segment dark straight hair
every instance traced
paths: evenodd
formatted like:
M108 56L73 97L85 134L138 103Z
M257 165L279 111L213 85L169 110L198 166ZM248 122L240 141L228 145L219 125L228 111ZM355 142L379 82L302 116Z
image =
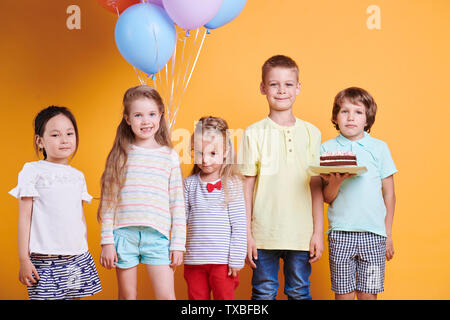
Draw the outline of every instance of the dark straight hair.
M34 120L34 148L38 157L39 157L39 152L42 151L45 160L47 156L45 149L40 149L36 142L36 136L43 137L45 130L47 122L52 118L60 114L66 116L73 124L76 136L76 147L72 157L73 158L77 151L79 142L79 138L77 124L74 116L70 110L66 107L54 106L49 106L39 112L36 116Z

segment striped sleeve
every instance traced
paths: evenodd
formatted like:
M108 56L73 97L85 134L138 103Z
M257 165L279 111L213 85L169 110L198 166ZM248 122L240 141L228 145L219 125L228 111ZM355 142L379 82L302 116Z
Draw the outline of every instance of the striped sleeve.
M190 187L190 180L188 179L184 179L184 192L185 208L185 212L186 222L187 222L189 217L190 211L189 191Z
M108 207L107 203L103 203L102 207L101 218L101 240L100 244L103 245L110 244L114 244L114 238L113 234L114 226L114 213L115 213L113 208L108 208Z
M240 180L236 181L233 181L233 192L235 196L232 201L228 205L228 212L230 221L231 229L230 253L229 260L229 266L233 268L243 268L247 251L246 218L246 210L242 184Z
M182 178L178 155L172 150L174 160L171 169L169 181L169 207L171 218L170 247L170 250L185 251L186 235L186 218Z

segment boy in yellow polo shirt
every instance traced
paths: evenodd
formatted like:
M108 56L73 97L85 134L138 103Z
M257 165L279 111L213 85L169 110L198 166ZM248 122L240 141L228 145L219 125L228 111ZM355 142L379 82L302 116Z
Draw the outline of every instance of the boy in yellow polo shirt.
M252 300L274 300L278 290L278 274L280 257L284 261L285 293L289 299L311 299L310 286L311 263L320 259L323 251L323 209L322 182L319 176L311 177L307 170L309 165L318 165L319 161L321 138L320 132L314 125L293 116L292 107L300 90L297 64L289 57L278 55L267 60L262 67L262 81L260 87L261 93L266 96L270 109L268 117L250 126L245 130L242 141L239 160L241 173L245 176L244 183L244 192L246 196L248 248L247 261L253 269L252 286Z

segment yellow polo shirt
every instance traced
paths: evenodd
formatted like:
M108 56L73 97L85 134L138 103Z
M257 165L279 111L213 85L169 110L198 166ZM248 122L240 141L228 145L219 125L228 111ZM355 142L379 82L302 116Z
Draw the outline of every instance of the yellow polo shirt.
M311 175L308 171L309 165L318 165L320 157L321 133L316 127L305 121L296 118L295 125L288 127L278 125L268 117L246 128L243 136L239 156L240 171L245 176L257 176L254 195L252 221L252 233L258 249L299 250L309 250L309 245L313 230L312 208L311 193L309 184Z

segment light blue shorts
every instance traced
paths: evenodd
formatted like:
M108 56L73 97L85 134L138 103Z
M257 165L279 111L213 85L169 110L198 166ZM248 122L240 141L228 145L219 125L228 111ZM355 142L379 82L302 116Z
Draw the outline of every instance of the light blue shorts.
M169 242L168 238L155 229L150 227L142 226L132 227L125 227L114 230L114 242L119 262L115 263L118 268L125 269L133 267L141 263L149 265L168 265L172 262L170 261Z

